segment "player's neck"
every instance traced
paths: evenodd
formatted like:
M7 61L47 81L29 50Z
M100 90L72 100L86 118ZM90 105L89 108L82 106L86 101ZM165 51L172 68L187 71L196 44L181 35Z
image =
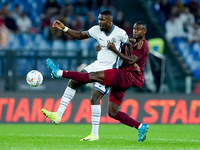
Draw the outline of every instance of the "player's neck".
M136 43L138 43L145 38L144 37L136 39Z
M111 24L105 32L107 36L109 33L110 33L113 26L113 24Z

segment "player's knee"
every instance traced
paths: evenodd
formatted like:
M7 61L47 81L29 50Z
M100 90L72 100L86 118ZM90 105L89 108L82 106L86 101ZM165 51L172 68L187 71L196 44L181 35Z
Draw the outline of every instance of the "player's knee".
M91 105L99 105L100 104L100 100L98 99L96 99L92 98L91 101Z
M70 79L72 80L69 80L68 86L73 89L75 89L80 86L79 83L79 81L74 80Z
M90 74L89 72L89 77L92 82L97 80L99 74L97 73L99 72L91 72Z

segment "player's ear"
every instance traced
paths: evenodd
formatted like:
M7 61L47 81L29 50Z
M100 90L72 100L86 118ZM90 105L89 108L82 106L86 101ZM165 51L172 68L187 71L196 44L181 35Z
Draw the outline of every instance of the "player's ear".
M112 21L112 17L108 16L107 19L107 20L110 24Z
M146 34L147 30L144 30L143 33Z

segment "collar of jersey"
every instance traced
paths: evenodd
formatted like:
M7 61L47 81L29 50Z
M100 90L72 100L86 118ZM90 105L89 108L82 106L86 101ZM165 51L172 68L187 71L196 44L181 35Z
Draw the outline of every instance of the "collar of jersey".
M110 33L107 35L106 35L107 34L103 31L105 35L108 36L111 34L115 27L115 25L113 23Z

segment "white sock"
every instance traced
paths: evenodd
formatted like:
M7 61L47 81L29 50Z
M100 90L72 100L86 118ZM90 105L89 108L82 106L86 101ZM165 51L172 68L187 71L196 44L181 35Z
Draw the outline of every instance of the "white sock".
M93 135L98 137L99 126L101 113L101 106L99 105L91 105L91 117L92 129L92 133Z
M57 73L58 76L62 77L63 74L63 70L59 70Z
M141 123L138 128L139 129L142 127L142 123Z
M61 101L59 107L57 111L58 116L61 118L63 115L65 111L65 110L67 107L69 103L73 98L75 94L76 90L73 89L69 87L67 87L61 99Z

